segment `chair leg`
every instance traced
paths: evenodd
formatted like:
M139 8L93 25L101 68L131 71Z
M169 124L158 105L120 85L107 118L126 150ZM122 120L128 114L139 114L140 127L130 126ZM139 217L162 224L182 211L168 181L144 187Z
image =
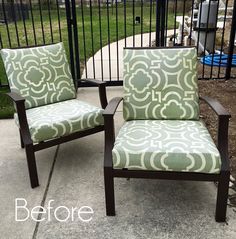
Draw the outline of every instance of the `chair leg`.
M216 208L215 220L218 222L225 222L226 220L227 203L228 197L229 182L230 176L230 172L222 172L221 175L218 185L217 197Z
M20 140L21 148L24 148L24 145L22 137L21 130L19 128Z
M104 176L105 188L105 192L106 210L106 215L109 216L115 216L115 206L114 189L114 179L112 173L112 169L108 168L104 168Z
M26 148L25 146L27 160L29 175L30 179L31 187L34 188L38 186L39 186L38 176L36 163L35 158L35 154L33 149L33 145L26 145Z

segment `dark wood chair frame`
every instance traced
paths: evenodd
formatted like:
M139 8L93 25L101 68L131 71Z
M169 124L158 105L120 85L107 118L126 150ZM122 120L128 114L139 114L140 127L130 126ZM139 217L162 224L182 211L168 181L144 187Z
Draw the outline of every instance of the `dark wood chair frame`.
M113 168L112 151L115 140L114 119L114 115L119 104L124 99L122 98L118 97L111 100L103 113L105 130L105 144L104 167L105 198L106 202L106 212L107 216L115 216L115 207L114 184L114 177L127 178L142 178L155 179L178 180L203 181L213 181L218 182L217 196L215 218L217 222L225 222L226 216L228 194L228 190L230 174L228 151L228 127L230 115L221 105L219 102L208 97L200 97L200 100L202 100L209 105L218 116L218 138L217 147L220 153L222 162L221 170L219 174L210 174L190 172L179 172L138 170L116 169Z
M40 150L54 146L60 144L76 139L89 135L105 130L103 125L94 127L95 128L88 129L78 132L73 133L69 135L39 143L37 144L33 144L30 133L26 115L25 103L25 99L21 96L13 92L10 93L6 94L12 99L15 104L16 110L18 115L19 123L19 127L21 147L25 148L27 161L30 180L31 186L33 188L39 186L39 182L35 158L35 152ZM88 79L81 81L80 85L83 85L83 83L89 84L89 85L98 87L99 91L100 102L103 109L107 106L106 87L106 83L104 82L92 79Z

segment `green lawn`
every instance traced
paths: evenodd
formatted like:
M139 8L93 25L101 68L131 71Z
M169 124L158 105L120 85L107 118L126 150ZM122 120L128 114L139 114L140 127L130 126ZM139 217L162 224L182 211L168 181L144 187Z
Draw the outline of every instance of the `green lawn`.
M100 35L99 12L99 7L92 7L93 36L91 33L91 24L90 9L84 5L83 9L84 21L84 36L83 34L82 14L81 7L77 8L78 35L79 39L80 55L81 66L83 66L85 57L87 59L94 53L100 49ZM116 26L116 13L115 6L112 14L112 8L109 8L110 43L125 37L124 28L124 10L123 5L118 7L117 12L118 23ZM34 45L35 43L34 34L32 24L31 16L26 22L27 33L24 32L24 26L22 21L17 22L17 29L19 33L19 39L20 45L26 45L26 34L30 45ZM101 28L102 46L108 45L108 35L107 30L108 28L107 7L101 7ZM43 44L43 38L41 21L38 9L34 9L33 12L35 31L37 42L37 44ZM8 100L3 94L0 94L0 118L12 116L13 109ZM42 10L45 42L49 44L52 40L50 28L49 14L47 10ZM64 42L68 56L68 46L67 27L65 11L64 9L60 9L60 23L62 31L62 41ZM56 42L60 41L59 29L57 11L55 10L51 10L51 23L53 31L53 41ZM127 36L133 36L133 10L132 6L127 6L126 11L126 32ZM143 32L149 32L150 28L150 4L145 3L143 10ZM16 33L16 28L13 22L8 25L10 33L11 47L18 47L18 41ZM3 45L5 47L9 47L9 40L7 35L6 26L0 24L0 29ZM0 81L5 84L7 81L2 61L0 59ZM174 18L173 14L169 14L168 21L168 28L171 29L174 27ZM156 17L154 12L152 12L152 24L151 29L155 32L155 19ZM136 5L135 10L135 16L141 16L141 10L140 6ZM135 26L135 34L141 33L141 24ZM6 89L0 89L0 93L6 92ZM84 47L84 38L85 36L85 44L86 50ZM92 46L92 39L93 41L93 49ZM116 32L118 28L118 35Z

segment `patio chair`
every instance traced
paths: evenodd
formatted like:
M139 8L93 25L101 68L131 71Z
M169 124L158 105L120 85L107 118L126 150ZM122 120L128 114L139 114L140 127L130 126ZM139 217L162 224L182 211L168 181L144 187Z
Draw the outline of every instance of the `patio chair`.
M31 187L35 189L39 184L35 158L35 152L47 148L69 141L92 134L99 132L104 130L103 119L102 113L103 109L94 106L80 100L76 99L76 88L74 85L69 66L66 56L63 43L49 45L36 47L16 49L2 49L1 53L9 83L11 92L7 95L14 101L17 113L14 116L16 124L19 128L21 143L21 147L25 148ZM98 86L99 90L100 100L102 108L107 106L105 83L94 80L86 80L87 83Z
M226 220L226 214L229 179L230 175L228 153L228 124L230 116L218 102L208 97L199 97L208 104L218 116L219 121L218 134L218 146L216 147L206 127L199 117L199 100L197 78L197 54L195 48L173 48L124 48L124 97L113 98L109 103L104 112L105 140L104 174L105 186L106 212L107 216L115 216L114 177L129 178L142 178L176 180L209 181L218 181L218 187L215 218L218 223ZM123 116L125 121L116 138L114 130L114 115L119 104L123 99Z

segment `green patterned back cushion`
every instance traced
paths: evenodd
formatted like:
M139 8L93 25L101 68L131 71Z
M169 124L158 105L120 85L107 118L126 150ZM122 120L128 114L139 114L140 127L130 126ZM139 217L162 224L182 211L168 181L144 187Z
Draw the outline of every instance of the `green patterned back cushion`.
M146 49L136 48L131 49L124 49L124 95L123 112L125 120L144 119L186 119L197 120L199 117L199 110L197 76L197 54L195 48L162 48L157 49L153 48Z
M65 52L63 43L59 43L51 45L38 47L19 49L2 49L1 53L9 83L11 91L19 94L26 99L25 104L26 108L31 108L75 98L76 97L76 93Z

